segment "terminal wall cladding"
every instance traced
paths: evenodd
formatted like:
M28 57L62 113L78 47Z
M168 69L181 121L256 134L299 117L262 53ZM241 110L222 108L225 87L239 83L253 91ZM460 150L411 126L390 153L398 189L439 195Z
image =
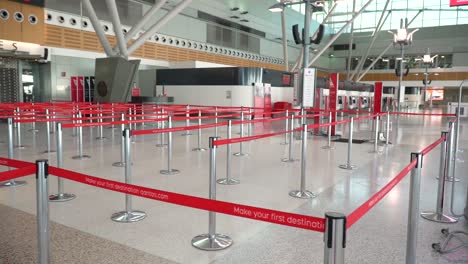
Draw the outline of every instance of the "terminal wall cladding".
M293 86L291 73L260 68L240 67L225 67L221 68L202 68L180 69L162 69L156 71L156 80L159 92L164 85L166 96L174 96L174 103L181 104L215 105L224 106L239 106L254 107L254 101L255 83L268 83L272 85L271 92L272 103L279 101L285 101L292 102L293 98Z
M198 68L176 69L164 69L156 70L156 84L159 92L164 85L165 94L174 98L174 104L214 105L225 106L240 106L253 107L254 103L255 83L267 83L271 84L271 100L273 104L280 101L292 103L294 97L293 90L293 78L292 73L261 68L239 67L224 67L220 68ZM350 109L358 108L358 102L361 101L361 106L368 107L373 95L374 89L373 85L344 81L340 81L338 96L341 97L341 102L347 101ZM317 77L316 84L317 91L319 91L322 101L328 100L329 79L322 77ZM322 102L319 107L324 108L326 103ZM338 109L344 109L342 104Z

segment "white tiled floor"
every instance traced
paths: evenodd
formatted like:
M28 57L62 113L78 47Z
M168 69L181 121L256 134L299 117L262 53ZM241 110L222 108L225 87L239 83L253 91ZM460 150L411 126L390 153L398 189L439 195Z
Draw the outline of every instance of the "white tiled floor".
M232 176L240 179L242 184L231 186L217 185L217 198L220 200L322 217L326 211L336 211L349 214L373 194L379 190L409 162L411 152L420 150L440 137L440 132L446 129L447 118L435 117L403 117L392 119L392 147L380 147L384 154L370 154L371 144L353 144L353 163L359 167L353 171L340 170L338 166L346 161L346 143L335 143L335 150L320 149L326 142L325 138L313 137L309 140L307 162L307 188L320 195L314 200L302 200L289 197L288 192L299 187L300 163L280 163L281 158L286 157L288 146L282 146L283 137L268 138L245 144L245 149L250 155L246 157L232 157ZM111 214L124 208L124 195L71 182L66 182L66 191L78 195L77 199L64 203L50 203L51 220L170 260L182 263L323 263L323 234L218 214L217 232L230 235L235 241L231 248L217 252L204 252L193 248L190 243L191 238L207 231L207 212L140 198L133 199L135 209L144 210L149 216L141 222L129 224L118 224L109 219ZM409 177L407 177L379 204L349 230L346 254L347 263L404 263ZM165 168L166 149L156 147L157 135L138 136L132 145L133 161L133 184L202 197L208 197L208 152L191 152L197 141L195 135L184 137L176 133L174 137L174 148L173 167L180 170L182 174L171 176L160 175L159 170ZM111 167L112 163L120 159L120 134L117 130L103 129L109 140L96 142L97 129L84 128L84 151L93 159L80 161L70 159L76 152L76 138L71 136L71 130L64 131L64 167L91 175L123 182L124 173L122 168ZM458 263L452 259L468 261L468 256L448 257L432 253L431 243L441 241L440 229L445 226L420 219L418 263ZM421 210L434 210L439 158L438 148L425 157L421 190ZM0 189L0 203L35 214L35 190L34 177L25 177L29 184L18 189ZM30 161L40 158L49 158L51 166L56 164L56 154L44 155L36 154L45 149L45 129L41 124L39 134L34 135L23 128L23 144L29 146L23 150L15 150L15 158ZM466 192L466 164L459 162L457 171L462 183L457 183L456 202L457 212L462 210ZM367 120L356 125L355 139L369 138L371 134ZM217 178L225 177L225 147L219 147ZM468 136L462 126L460 148L466 149L468 145ZM213 129L203 130L203 146L207 148L207 137L213 134ZM0 124L0 141L6 141L6 124ZM466 221L462 219L458 224L450 225L452 229L467 229ZM300 158L300 141L295 141L295 157ZM51 192L56 191L56 178L51 176L50 187ZM0 156L7 156L6 144L1 144ZM273 130L282 129L284 125L280 122L272 125ZM458 153L461 159L466 159L466 152ZM220 128L220 135L225 135L225 130ZM233 146L233 152L238 151L238 146Z

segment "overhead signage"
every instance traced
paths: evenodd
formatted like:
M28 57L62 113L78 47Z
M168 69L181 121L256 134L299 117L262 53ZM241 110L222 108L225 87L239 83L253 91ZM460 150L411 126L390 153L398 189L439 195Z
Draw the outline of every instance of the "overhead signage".
M450 6L459 6L468 5L468 0L450 0Z

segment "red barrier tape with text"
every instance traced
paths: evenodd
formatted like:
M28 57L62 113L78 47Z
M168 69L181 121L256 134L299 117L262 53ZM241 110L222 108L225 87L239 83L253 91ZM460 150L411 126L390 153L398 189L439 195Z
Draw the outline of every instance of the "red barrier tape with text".
M5 166L17 168L21 168L31 166L35 166L35 164L33 163L22 161L16 160L0 157L0 164L1 166Z
M257 220L267 222L299 228L320 232L324 232L325 226L325 219L317 217L302 215L267 209L232 203L214 200L153 189L135 185L127 184L91 176L75 172L54 167L49 167L49 173L56 176L97 187L150 199L204 210Z
M33 174L35 174L36 170L36 166L34 165L30 165L32 166L23 167L21 168L0 173L0 182L7 181L17 178L27 176Z
M413 160L410 164L405 167L402 171L378 192L375 194L367 201L349 215L347 217L347 228L350 228L354 224L371 209L377 204L412 170L417 164L417 160Z

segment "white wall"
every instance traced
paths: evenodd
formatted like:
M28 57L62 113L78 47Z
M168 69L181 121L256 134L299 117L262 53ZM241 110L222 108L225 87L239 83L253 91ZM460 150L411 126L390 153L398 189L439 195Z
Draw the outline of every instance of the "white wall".
M246 106L248 107L253 106L253 90L252 86L165 86L165 91L167 96L174 96L174 104L210 105L225 106ZM227 98L227 92L231 91L231 99ZM162 89L159 85L157 89Z
M175 104L209 105L226 106L241 106L252 107L254 102L253 93L253 86L176 86L172 86L165 86L165 91L167 96L173 96ZM271 87L271 96L272 104L279 101L284 101L292 103L293 99L293 87ZM231 99L227 99L227 93L231 91ZM158 86L159 91L162 86Z

